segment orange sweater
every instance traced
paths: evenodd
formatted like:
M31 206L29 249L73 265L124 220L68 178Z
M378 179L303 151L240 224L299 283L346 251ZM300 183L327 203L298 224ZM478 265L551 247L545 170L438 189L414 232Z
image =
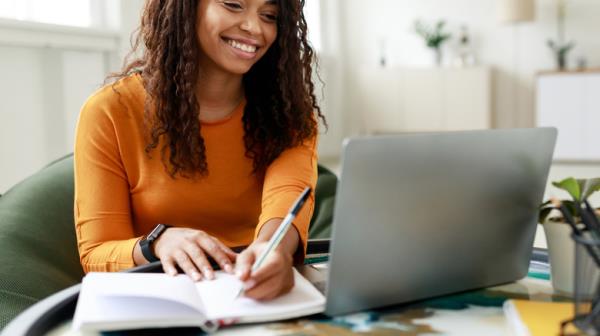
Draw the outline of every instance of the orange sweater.
M252 160L245 156L242 116L244 104L239 105L228 119L213 123L202 123L201 133L205 141L209 173L207 177L192 180L177 176L174 180L167 174L160 158L161 142L149 159L144 150L143 116L145 92L139 75L131 75L114 84L118 94L109 85L92 95L84 105L78 121L75 144L75 195L74 214L80 258L84 271L116 271L135 266L132 254L137 241L159 223L182 227L201 229L232 247L250 244L264 223L271 219L284 217L295 199L306 186L315 187L317 175L316 139L286 150L268 167L263 180L252 174ZM305 252L309 224L314 205L314 196L311 197L292 225L298 230Z

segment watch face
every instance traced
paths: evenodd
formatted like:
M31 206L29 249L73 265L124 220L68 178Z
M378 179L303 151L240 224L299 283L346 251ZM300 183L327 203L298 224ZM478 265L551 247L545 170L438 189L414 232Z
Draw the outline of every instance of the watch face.
M147 237L148 240L152 241L156 239L162 232L165 228L165 225L161 224L158 224Z

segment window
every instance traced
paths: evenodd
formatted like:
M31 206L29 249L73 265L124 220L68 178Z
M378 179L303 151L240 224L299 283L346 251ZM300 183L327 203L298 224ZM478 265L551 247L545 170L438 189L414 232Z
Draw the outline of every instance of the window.
M117 15L115 10L118 0L0 0L0 18L17 20L22 21L37 22L50 24L88 28L115 28L112 19L106 16Z
M89 27L92 21L91 16L90 0L0 0L0 17L25 21L31 21L72 26Z

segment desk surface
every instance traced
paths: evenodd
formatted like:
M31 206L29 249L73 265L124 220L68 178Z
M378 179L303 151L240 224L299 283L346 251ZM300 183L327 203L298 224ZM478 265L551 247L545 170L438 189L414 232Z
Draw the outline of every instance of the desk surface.
M216 335L337 335L349 335L355 333L375 335L388 335L403 332L410 335L429 334L460 335L506 335L506 324L502 308L503 302L509 298L542 301L563 301L567 299L554 293L549 280L528 277L514 283L433 299L411 304L347 315L331 319L322 315L318 315L303 319L282 322L253 325L245 325L230 327L220 330ZM319 287L324 279L324 271L315 266L306 266L301 272ZM60 325L48 334L53 336L62 335L96 335L71 332L70 321ZM187 329L168 334L187 335L199 335L199 331ZM123 335L120 333L109 333L109 335Z

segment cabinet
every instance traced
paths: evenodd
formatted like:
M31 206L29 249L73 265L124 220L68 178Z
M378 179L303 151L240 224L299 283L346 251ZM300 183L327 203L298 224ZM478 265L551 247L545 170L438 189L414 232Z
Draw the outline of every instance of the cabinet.
M569 161L595 161L600 160L600 72L568 72L564 73L551 73L541 74L537 76L536 121L537 126L551 126L558 128L558 136L554 159Z
M487 67L455 68L398 68L363 68L358 71L357 107L359 108L368 133L387 133L476 129L491 128L491 70Z

